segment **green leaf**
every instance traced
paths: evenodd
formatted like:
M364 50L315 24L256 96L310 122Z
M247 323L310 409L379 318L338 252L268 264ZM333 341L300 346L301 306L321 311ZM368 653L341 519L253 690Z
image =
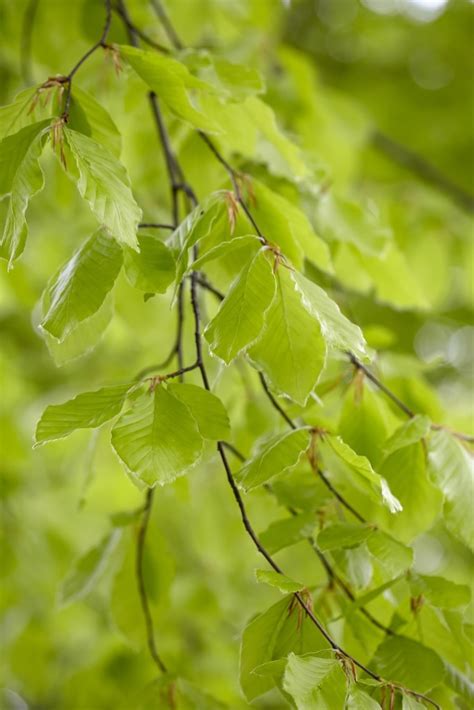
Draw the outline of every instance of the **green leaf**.
M374 392L366 382L361 380L357 377L346 391L340 416L338 432L346 443L360 455L367 457L375 467L381 459L382 442L387 438L387 423L388 417L385 403L381 400L380 395Z
M357 685L352 684L349 689L346 699L346 703L343 710L380 710L380 705Z
M104 231L100 230L90 237L76 252L72 257L59 271L45 291L42 299L44 316L41 324L41 328L60 341L70 334L78 325L98 311L114 284L122 265L122 250L119 244Z
M101 225L106 227L116 240L138 250L136 234L142 213L133 196L128 175L124 167L108 149L82 133L68 128L63 128L64 136L71 153L78 171L77 186L79 192L97 218Z
M390 577L396 577L411 567L413 560L413 552L411 548L406 546L388 534L380 530L376 530L367 540L367 547L371 554L379 561Z
M125 45L119 45L120 55L125 58L139 76L159 97L177 117L189 123L196 128L208 132L215 132L219 128L211 116L196 110L194 97L202 92L207 93L215 93L215 89L209 84L193 76L184 64L171 57L152 51L139 49Z
M252 211L260 230L272 244L277 244L283 253L297 269L302 269L305 258L312 260L319 268L330 273L333 271L328 245L315 233L306 215L295 205L260 182L253 180L252 184L255 195L255 205Z
M164 293L175 278L175 260L169 248L155 235L139 233L138 238L139 252L126 246L124 250L124 263L125 275L132 286L148 293Z
M216 396L202 387L190 384L173 383L168 385L168 391L176 398L185 404L194 420L200 433L203 438L214 440L222 440L228 437L230 430L230 422L225 408L220 399Z
M316 518L314 512L303 513L271 523L266 530L259 535L260 541L270 554L273 554L284 548L295 544L312 535L316 526Z
M410 586L414 597L421 595L432 605L441 608L455 608L467 606L471 599L471 592L468 585L458 584L442 577L413 574L409 578Z
M394 585L402 579L402 576L393 578L381 585L362 595L358 596L356 600L352 602L345 607L344 613L334 619L334 622L343 616L348 617L360 608L365 606L385 592L388 589Z
M119 418L112 431L112 445L132 477L138 479L150 487L157 483L163 485L174 480L185 473L200 457L203 441L198 431L196 423L187 406L174 397L163 385L158 385L152 394L145 394L135 400L132 407Z
M438 655L431 649L411 639L401 636L392 636L386 638L378 648L374 658L374 663L381 676L418 692L425 693L438 684L442 683L444 674L444 666Z
M107 387L91 392L81 393L70 400L58 405L49 405L43 413L37 425L35 437L35 445L65 437L77 429L99 427L103 424L119 414L131 385L127 384Z
M34 112L29 110L36 93L36 87L30 87L19 92L15 97L12 103L0 107L0 138L3 138L11 133L24 127L34 121Z
M197 270L206 264L212 261L231 254L236 251L245 250L249 256L254 256L256 252L262 245L260 238L254 235L243 235L245 236L235 237L228 241L221 242L207 251L196 259L191 265L193 270Z
M209 323L205 331L205 336L213 353L229 364L240 353L251 345L261 333L264 322L264 317L273 300L275 292L275 280L267 250L261 249L233 282L215 317Z
M49 132L50 119L24 127L15 134L6 137L0 143L0 199L8 198L5 222L3 226L0 244L0 255L9 261L9 269L23 251L28 231L25 214L27 210L30 199L42 189L44 185L43 173L38 162Z
M308 655L309 656L297 656L292 652L288 657L288 659L283 678L283 688L294 700L298 710L335 710L343 707L346 691L346 678L338 660Z
M420 702L413 696L407 694L403 694L402 699L402 710L426 710L426 706Z
M472 513L472 497L474 470L472 459L464 448L448 433L444 431L437 431L431 435L428 446L429 450L429 472L432 482L444 493L444 519L447 527L454 535L474 551L474 517Z
M372 492L372 495L377 501L380 497L391 513L401 512L402 508L400 503L392 494L386 481L377 474L373 469L368 459L355 453L339 436L324 435L319 444L320 449L324 456L324 449L327 445L349 469L354 474L356 474L358 481L365 488Z
M264 91L265 87L263 79L259 72L247 65L233 63L219 56L212 54L206 50L188 50L180 53L180 57L193 72L201 78L215 86L219 91L227 93L229 99L234 101L243 99L247 96Z
M323 336L330 347L345 351L350 351L363 358L367 358L367 349L364 337L361 329L346 318L340 310L338 305L328 296L326 292L310 280L298 273L294 273L294 279L302 294L303 300L310 313L314 315L320 323Z
M248 461L236 474L236 478L240 486L247 491L266 482L279 473L290 470L295 467L310 445L311 432L307 427L296 430L277 435L268 441L255 456Z
M59 598L61 604L67 604L85 597L91 590L104 572L108 562L120 538L121 534L119 530L115 530L110 533L97 545L91 548L77 560L65 579L61 588Z
M272 571L258 569L256 572L256 578L258 582L264 583L277 589L284 594L294 593L304 589L304 585L293 580L282 574Z
M317 537L317 543L322 551L344 548L350 548L357 547L368 539L373 534L374 529L369 526L364 526L347 523L334 523L324 528L319 533Z
M74 84L69 112L68 127L89 137L107 149L118 159L120 158L121 148L121 137L117 127L108 112L95 99L92 95L78 87Z
M276 274L277 288L275 298L265 317L265 327L261 336L249 351L250 358L266 375L276 389L288 395L298 403L304 405L317 382L326 362L326 344L319 321L306 308L302 294L296 286L296 274L280 264Z
M418 442L422 439L426 437L430 430L431 422L427 416L423 415L416 415L398 428L384 444L384 449L386 456L401 448L405 447Z

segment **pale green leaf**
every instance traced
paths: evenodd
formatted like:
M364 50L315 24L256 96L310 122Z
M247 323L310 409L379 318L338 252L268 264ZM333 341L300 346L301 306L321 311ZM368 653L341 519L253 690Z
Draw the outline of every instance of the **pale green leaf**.
M319 533L317 537L317 542L320 549L324 551L342 548L349 548L356 547L363 543L373 534L374 530L369 526L359 525L348 523L335 523L325 527Z
M107 387L91 392L81 393L70 400L58 405L49 405L43 413L37 425L35 437L35 445L65 437L77 429L99 427L120 413L128 391L132 385L127 384Z
M215 395L203 388L192 384L173 383L168 385L169 392L180 401L185 404L196 423L198 429L202 437L213 440L222 440L228 437L230 430L230 422L225 408L220 399Z
M426 706L420 702L413 696L407 694L403 694L402 699L402 710L426 710Z
M449 530L469 547L474 550L474 517L472 507L474 472L473 461L467 450L448 433L444 431L437 431L431 435L429 442L429 472L432 482L444 493L444 520Z
M274 300L265 317L265 327L261 336L249 351L250 358L264 373L277 390L286 394L300 404L304 404L317 383L326 361L326 344L319 321L306 308L301 291L297 288L294 273L280 264L276 274L277 289Z
M263 245L261 241L256 235L243 235L245 236L235 237L230 240L221 242L204 253L195 260L192 264L192 269L196 270L208 263L212 261L228 255L236 251L244 250L249 256L253 256L258 249Z
M0 199L8 198L5 222L2 227L2 234L0 244L0 255L9 261L9 269L23 251L28 231L25 215L31 198L43 189L44 181L43 173L38 162L48 135L50 120L46 120L24 127L15 134L5 137L0 143Z
M392 579L364 594L359 596L344 609L344 613L333 620L337 620L343 616L349 616L362 607L364 607L384 593L388 589L395 585L403 577L396 577Z
M101 225L106 227L117 241L138 249L136 232L143 213L136 203L131 190L129 177L124 167L109 150L84 134L68 128L63 128L64 136L78 171L77 187L80 194L88 204Z
M467 606L471 599L471 592L468 586L463 584L459 584L442 577L412 574L409 579L410 586L414 597L421 595L432 605L441 608L455 608Z
M297 656L292 652L288 657L288 659L283 678L283 688L294 700L298 710L336 710L343 707L346 691L346 679L340 664L336 659L313 656Z
M317 318L320 324L323 336L331 347L346 351L350 351L362 358L367 358L367 348L363 334L360 328L345 317L340 310L338 305L328 296L326 292L310 280L298 273L294 273L294 280L301 292L303 300L309 312Z
M268 257L268 251L261 249L233 282L215 317L209 323L205 331L205 336L212 352L228 364L241 352L252 344L262 332L265 314L272 302L275 292L275 280L270 261Z
M84 598L91 590L100 578L103 573L112 554L120 538L121 534L119 530L115 530L110 533L97 545L93 547L83 554L74 564L64 581L61 587L59 598L61 604L66 604Z
M187 50L180 53L180 58L190 69L193 73L214 86L221 92L225 92L230 100L240 100L249 95L261 93L265 87L262 76L252 66L233 63L220 56L211 53L206 50Z
M132 477L138 479L150 487L158 484L163 485L172 481L186 472L199 458L202 450L203 440L197 429L197 425L187 406L174 397L163 385L158 385L153 394L144 394L135 400L132 407L119 418L112 431L112 445Z
M242 467L236 475L236 479L243 489L247 491L266 482L279 473L290 470L295 467L310 445L311 432L307 427L277 435L264 445L261 450Z
M258 582L264 583L277 589L284 594L294 593L304 589L304 585L291 579L285 575L272 571L256 569L256 578Z
M184 64L171 57L153 51L143 50L121 44L119 48L121 56L125 58L139 76L159 97L177 117L189 123L196 128L208 132L214 132L219 129L212 117L195 108L195 94L199 96L200 92L213 93L217 90L209 84L193 76Z
M357 685L352 684L347 695L344 710L380 710L380 705Z
M395 431L389 439L384 443L384 451L387 456L397 450L417 442L426 437L430 430L431 423L429 418L424 415L415 415Z
M367 540L366 544L369 551L380 563L390 577L396 577L411 567L413 560L413 552L411 548L403 544L388 534L380 530L376 530Z
M98 103L92 95L78 87L74 84L69 112L68 127L89 137L109 150L117 159L120 158L121 148L121 137L117 127L110 115L101 104Z
M267 549L270 554L273 554L284 548L295 544L312 535L316 526L316 518L314 513L303 513L271 523L259 536L262 545Z
M41 328L60 341L70 334L78 325L98 311L114 284L122 265L122 250L119 244L102 229L90 237L76 252L72 257L59 271L45 291L42 298L44 317L41 323Z
M124 253L124 263L125 275L132 286L148 293L164 293L175 278L175 260L169 248L155 235L139 233L138 238L139 252L125 246Z
M418 692L425 693L443 681L444 671L443 663L437 654L431 649L414 640L401 636L392 636L386 638L378 648L374 658L374 664L381 676Z
M11 103L0 107L0 139L8 135L23 128L27 125L35 121L34 112L30 110L36 91L36 87L30 87L23 90L17 94Z

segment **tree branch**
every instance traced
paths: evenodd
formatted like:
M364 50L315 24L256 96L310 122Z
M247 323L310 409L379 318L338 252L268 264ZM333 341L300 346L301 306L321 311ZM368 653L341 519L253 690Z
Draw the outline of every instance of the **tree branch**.
M33 31L39 2L39 0L29 0L24 13L22 22L20 60L21 64L21 74L25 83L29 85L33 83L31 56L32 40Z

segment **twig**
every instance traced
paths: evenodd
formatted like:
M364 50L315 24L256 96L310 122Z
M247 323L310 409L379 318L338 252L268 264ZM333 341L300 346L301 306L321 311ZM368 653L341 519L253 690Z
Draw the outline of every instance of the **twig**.
M28 84L32 84L33 82L31 58L32 38L35 20L39 2L39 0L29 0L23 16L21 36L21 49L20 54L21 70L21 74L25 83Z
M168 17L160 0L151 0L151 3L171 43L175 48L179 50L183 49L183 45L180 39Z
M463 208L470 213L474 212L474 196L448 178L437 168L430 163L423 157L394 140L380 131L377 130L372 133L372 142L377 148L394 161L414 173L420 178L447 194Z
M148 223L144 222L138 224L139 229L140 228L149 228L164 229L172 231L176 228L174 225L160 223L156 223L150 222Z
M163 673L167 672L166 666L158 653L155 642L153 622L150 610L144 577L143 560L146 537L154 495L153 489L149 489L146 494L145 503L140 524L137 535L136 554L136 574L140 600L145 621L146 632L148 648L153 659L159 670Z
M170 54L170 50L166 47L157 42L151 38L142 30L133 23L126 7L121 0L119 0L118 4L112 8L118 14L127 27L128 30L130 30L146 44L160 52L166 54Z

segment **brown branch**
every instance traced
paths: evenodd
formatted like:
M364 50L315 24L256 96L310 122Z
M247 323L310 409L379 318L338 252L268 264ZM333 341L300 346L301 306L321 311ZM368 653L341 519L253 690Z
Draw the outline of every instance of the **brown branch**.
M170 21L164 9L160 0L151 0L151 4L157 15L164 29L167 36L174 48L179 50L183 49L183 45L174 27Z
M124 3L119 0L118 4L112 8L117 13L124 23L129 31L133 32L135 36L140 38L143 42L159 52L166 54L170 54L170 50L166 47L157 42L151 38L142 30L134 24Z
M141 522L137 533L136 556L136 575L141 605L145 621L147 643L151 656L161 673L166 673L167 669L157 650L155 641L153 621L151 615L145 583L143 563L145 543L153 500L154 490L150 489L146 492L145 504L143 510Z
M378 149L395 162L414 173L425 182L429 183L452 198L460 206L470 213L474 213L474 196L447 177L437 168L417 153L409 149L378 130L372 133L372 142Z
M145 222L141 223L139 223L138 226L141 230L143 228L164 229L174 231L176 227L174 225L161 223Z

